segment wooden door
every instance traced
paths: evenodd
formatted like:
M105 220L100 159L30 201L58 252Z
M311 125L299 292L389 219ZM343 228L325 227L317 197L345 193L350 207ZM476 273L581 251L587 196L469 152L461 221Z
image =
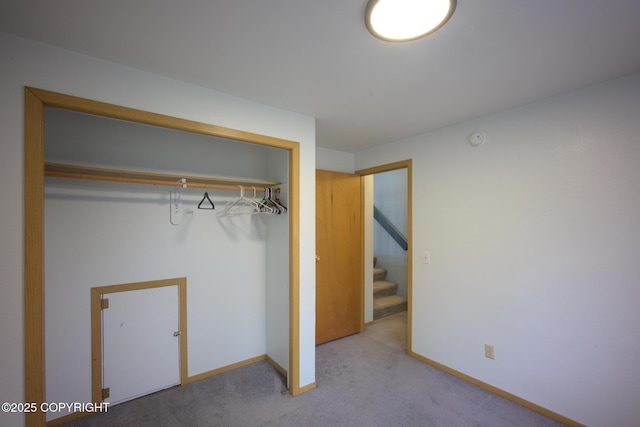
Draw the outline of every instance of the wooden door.
M362 313L362 273L361 187L359 175L328 171L316 170L316 177L316 345L360 332Z

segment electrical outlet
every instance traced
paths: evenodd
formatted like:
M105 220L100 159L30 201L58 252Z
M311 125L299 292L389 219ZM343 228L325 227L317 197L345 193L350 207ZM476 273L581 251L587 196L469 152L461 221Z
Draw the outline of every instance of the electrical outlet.
M495 359L495 353L494 346L490 344L485 344L485 357L492 359Z

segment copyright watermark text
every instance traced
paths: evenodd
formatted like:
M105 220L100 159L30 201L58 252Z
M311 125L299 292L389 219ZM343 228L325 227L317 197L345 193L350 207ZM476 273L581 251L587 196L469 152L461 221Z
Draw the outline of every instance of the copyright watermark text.
M36 403L27 403L21 402L17 403L5 402L2 405L2 412L7 413L31 413L40 411L46 413L75 412L86 412L90 413L97 412L107 412L108 410L109 402L94 403L90 402L54 402L50 403L46 402L38 404Z

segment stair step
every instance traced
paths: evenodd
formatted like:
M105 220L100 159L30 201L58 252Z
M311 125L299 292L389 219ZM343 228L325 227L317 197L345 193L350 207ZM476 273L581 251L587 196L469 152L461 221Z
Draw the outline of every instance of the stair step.
M381 268L374 268L373 270L374 282L379 281L384 281L386 278L387 271L385 269Z
M396 295L391 295L393 296L388 296L374 299L373 303L374 307L374 320L402 312L407 310L407 299L408 298Z
M382 280L384 281L374 281L373 286L374 298L379 298L394 295L396 294L398 288L398 284L393 282Z

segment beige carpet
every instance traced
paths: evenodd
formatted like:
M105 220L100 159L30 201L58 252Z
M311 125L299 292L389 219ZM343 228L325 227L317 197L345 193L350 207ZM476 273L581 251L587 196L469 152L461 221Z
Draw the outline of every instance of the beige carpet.
M406 351L407 343L407 312L406 311L377 320L373 325L367 327L362 333L363 336L366 336L376 341L387 345L391 347L400 349Z

